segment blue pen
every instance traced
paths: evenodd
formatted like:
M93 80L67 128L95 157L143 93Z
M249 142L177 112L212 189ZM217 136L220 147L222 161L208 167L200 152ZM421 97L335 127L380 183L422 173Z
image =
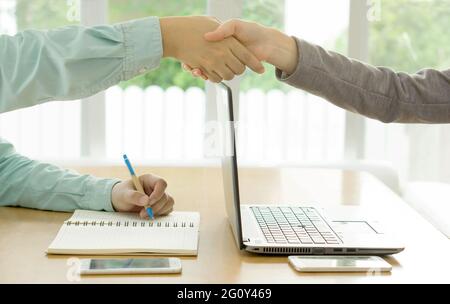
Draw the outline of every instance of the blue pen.
M145 194L144 190L141 185L129 160L126 154L125 155L124 153L123 158L128 169L130 173L132 181L137 191L143 194ZM145 207L147 213L150 219L154 219L154 216L152 208L150 206L146 206L148 207Z

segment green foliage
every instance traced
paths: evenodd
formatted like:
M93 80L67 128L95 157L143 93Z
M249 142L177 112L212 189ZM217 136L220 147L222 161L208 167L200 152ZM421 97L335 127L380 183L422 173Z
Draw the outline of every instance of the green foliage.
M244 0L243 14L243 19L260 23L267 26L278 28L279 30L283 30L284 20L284 12L285 0Z
M333 46L332 50L341 54L346 55L348 52L348 29L345 30L345 31L340 34L334 42L334 47ZM332 44L333 44L333 43L329 42Z
M109 19L111 23L121 22L129 20L151 16L200 15L205 15L206 7L206 0L192 0L160 1L136 0L131 1L115 0L109 0ZM120 84L123 88L132 85L136 85L143 88L153 85L157 85L163 88L167 88L171 86L178 86L184 89L195 86L196 87L204 88L204 80L193 77L182 69L178 61L167 59L161 60L160 68L152 71Z
M71 23L67 18L68 7L66 1L56 0L17 0L16 9L16 13L17 23L19 30L32 29L49 29L76 23Z
M138 0L131 0L126 1L122 0L109 0L109 20L114 23L116 22L125 21L133 19L142 18L149 16L171 16L194 15L205 15L206 12L207 0L172 0L160 1Z
M381 17L380 21L374 22L370 28L370 60L371 64L386 66L393 68L398 71L402 71L412 73L424 68L431 68L444 69L450 67L450 37L447 32L450 28L450 0L444 0L412 1L410 0L382 0L381 5Z
M207 0L177 0L159 1L137 0L128 1L120 0L109 0L109 10L108 15L110 23L115 23L150 16L193 15L204 15L206 11ZM29 28L42 29L49 29L72 24L66 17L68 9L67 1L59 0L17 0L17 12L18 28L21 30ZM184 89L192 86L204 88L204 81L198 78L194 78L188 73L182 70L179 62L173 60L165 59L161 61L160 68L120 84L123 88L134 84L143 88L153 85L157 85L165 88L176 85ZM246 0L243 10L243 18L281 29L283 25L284 0ZM253 87L257 87L266 90L274 88L284 88L282 84L275 79L273 66L266 65L267 72L263 75L258 75L248 70L242 80L241 88L247 90Z
M141 0L128 1L116 0L110 0L110 12L109 16L111 22L116 22L138 18L153 15L159 16L180 15L205 15L206 1L162 1L158 3ZM136 85L144 88L150 85L155 84L165 88L173 85L178 86L184 89L194 86L204 88L204 81L194 77L182 70L178 62L171 60L163 60L159 69L153 71L121 84L124 87L131 85ZM259 22L269 26L276 27L282 29L284 14L284 0L261 0L257 1L246 1L243 10L243 18ZM258 75L249 70L245 73L241 83L241 88L243 91L256 87L266 90L277 88L282 89L286 86L276 80L274 74L274 68L269 65L265 65L267 72L263 75Z
M174 60L166 59L162 60L159 68L150 72L136 77L128 81L120 83L120 86L124 88L133 85L143 88L153 85L157 85L165 89L171 86L177 86L185 90L190 87L195 87L204 88L204 81L201 79L192 77L190 73L188 73L181 69L179 62Z
M144 0L125 1L119 0L110 0L110 21L115 22L133 19L153 15L159 16L182 15L205 15L206 1L199 0L193 1L162 1L157 3ZM121 84L124 87L131 85L137 85L143 88L153 84L166 88L173 85L178 86L184 89L194 86L204 88L204 81L194 77L182 70L179 63L173 60L163 60L159 69L153 71ZM246 1L243 10L243 18L281 29L284 23L284 0L261 0L253 1ZM249 70L245 73L241 83L241 89L245 91L251 88L257 87L266 90L277 88L281 89L285 86L275 79L273 66L265 65L267 72L263 75L258 75Z
M260 23L266 26L273 27L283 31L284 19L284 12L285 0L246 0L243 9L243 19ZM257 74L248 69L242 79L240 86L241 90L246 91L252 88L257 88L266 91L273 89L279 89L285 91L289 90L288 86L278 81L275 77L275 68L268 64L264 64L266 72L262 75Z
M429 67L440 69L448 68L450 64L450 36L447 32L450 27L450 0L430 0L424 1L402 0L381 0L381 20L371 23L370 30L370 60L372 64L391 67L399 71L414 72L422 68ZM109 0L109 19L111 23L119 22L153 15L158 16L181 15L204 15L206 8L206 0L175 0L161 1L135 0L131 1L117 0ZM66 17L68 9L67 1L57 0L17 0L17 16L18 28L22 30L27 28L48 29L73 24ZM203 80L194 78L182 70L179 63L173 60L162 60L160 68L121 84L124 87L131 85L136 85L144 88L151 85L158 85L164 88L174 85L185 89L192 86L203 88L204 84ZM243 10L243 19L250 20L283 30L284 21L284 0L245 0ZM255 87L265 90L276 89L289 90L286 86L275 79L273 66L266 65L266 71L265 75L258 75L249 70L242 78L241 87L244 91ZM334 49L344 54L347 47L347 34L345 31L337 40Z

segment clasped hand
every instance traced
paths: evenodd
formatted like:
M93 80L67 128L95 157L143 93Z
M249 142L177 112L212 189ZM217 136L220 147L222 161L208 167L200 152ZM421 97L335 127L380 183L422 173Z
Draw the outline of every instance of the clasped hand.
M188 17L166 17L160 18L161 29L163 44L163 57L170 57L175 58L191 67L197 68L201 70L205 78L215 82L219 82L223 80L231 80L236 75L242 74L247 66L257 73L264 73L264 68L260 60L246 47L234 37L230 36L218 41L208 41L204 39L204 35L209 32L217 29L221 25L218 21L210 17L202 16L192 16Z
M247 67L258 73L264 73L263 61L272 64L286 73L292 73L296 68L298 59L297 48L294 39L276 30L255 23L238 20L231 20L223 24L212 18L203 16L195 16L193 17L168 17L160 18L160 22L163 44L163 57L171 57L183 62L183 66L195 76L217 82L224 80L230 80L236 75L242 74ZM163 178L149 174L138 177L146 194L136 191L131 180L122 181L113 187L111 200L113 207L116 211L129 212L139 212L141 217L146 218L145 206L152 206L155 215L164 215L169 213L173 210L174 200L166 191L167 183Z
M252 22L237 19L233 19L222 24L214 30L203 35L205 41L217 43L226 41L227 39L234 38L261 62L263 61L273 65L287 74L293 73L298 63L299 56L296 42L293 38L275 29L271 28ZM211 78L209 73L200 66L191 64L187 61L182 60L184 69L191 72L193 76L216 82L217 78Z

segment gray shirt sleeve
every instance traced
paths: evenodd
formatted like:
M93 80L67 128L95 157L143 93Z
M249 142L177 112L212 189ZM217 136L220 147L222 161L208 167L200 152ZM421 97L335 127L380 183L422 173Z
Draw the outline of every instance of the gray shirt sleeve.
M290 75L286 75L280 70L275 71L278 79L288 84L324 98L336 105L347 110L375 119L385 122L420 123L450 123L450 69L439 71L432 69L424 69L412 75L392 70L384 67L375 67L324 49L300 39L295 38L299 52L299 60L296 70Z

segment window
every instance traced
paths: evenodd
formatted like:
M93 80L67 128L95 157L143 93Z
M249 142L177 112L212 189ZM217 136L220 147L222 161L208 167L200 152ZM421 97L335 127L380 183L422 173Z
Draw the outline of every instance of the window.
M240 117L243 127L239 129L239 143L242 162L255 162L264 164L297 163L314 160L334 160L343 158L344 132L344 111L316 97L283 84L276 79L273 66L266 65L267 72L261 76L248 71L241 80ZM281 0L263 0L259 1L244 1L242 19L250 20L285 31L289 34L297 36L314 43L345 53L346 49L349 8L349 1L318 0L312 1Z
M95 113L94 117L104 117L104 132L98 132L105 142L104 154L95 156L118 162L121 153L126 152L139 161L152 162L167 161L172 163L206 161L202 152L204 131L205 101L204 82L182 71L179 63L171 60L163 60L159 69L120 84L106 91L104 113ZM264 163L300 162L306 160L338 159L342 157L344 125L343 111L313 96L291 88L276 80L273 67L267 66L268 72L262 76L247 72L240 82L241 96L240 109L242 125L249 128L241 128L239 133L244 160ZM18 128L1 128L1 135L11 139L16 145L19 151L34 157L58 159L79 158L81 147L95 142L95 138L86 139L80 130L80 121L86 122L79 101L74 102L54 103L2 115L0 127L14 125ZM279 0L241 1L227 3L227 11L242 5L242 17L284 30L290 33L337 50L344 52L347 38L348 0L336 2L331 0L309 1ZM107 19L111 23L149 16L205 14L208 4L221 1L211 0L158 1L136 0L128 1L110 0L104 5L105 0L70 0L66 1L50 0L0 0L15 3L14 19L19 30L27 28L53 28L59 26L78 23L72 8L87 1L100 3L99 9L107 9ZM214 10L210 13L218 16L224 12ZM327 20L328 27L323 26L322 21ZM82 157L92 157L89 152Z
M166 162L175 163L203 161L202 147L205 104L204 81L193 77L181 69L179 61L167 60L161 61L160 68L120 84L108 90L106 94L106 157L112 160L120 158L121 153L125 152L139 162ZM149 16L198 15L205 15L206 7L206 2L201 0L163 1L134 0L130 1L110 0L108 15L110 22L119 22Z
M12 142L18 151L32 158L47 159L75 159L80 157L80 101L66 101L64 102L53 102L33 107L11 112L0 114L0 136ZM8 34L12 35L19 31L27 29L49 29L61 26L79 23L76 14L72 15L75 1L47 0L0 0L0 34Z
M206 15L206 2L203 0L188 0L166 1L130 0L131 1L115 0L109 0L109 6L108 17L110 23L122 22L133 19L142 18L149 16L169 16L192 15ZM152 85L157 85L161 88L166 89L172 86L176 86L185 90L191 87L195 87L204 88L204 82L191 76L180 69L180 64L172 60L163 60L161 64L159 72L150 72L144 75L135 78L120 85L124 88L133 85L139 86L144 89Z
M369 46L368 59L370 63L412 73L424 67L444 69L450 66L450 44L447 32L450 27L450 0L361 0L369 6L367 14L369 25L368 46L365 39L357 40L349 31L350 11L359 16L366 13L364 3L356 10L354 4L359 2L347 0L321 0L309 1L287 0L239 0L233 1L211 0L171 0L167 1L137 0L124 1L120 0L0 0L0 33L11 34L29 28L42 29L80 23L79 5L97 3L99 9L96 14L106 17L112 23L153 15L157 16L203 14L209 13L220 18L239 17L268 25L340 53L347 54L347 44L364 49ZM106 106L93 107L92 117L88 117L79 101L51 103L0 115L0 135L13 142L20 152L37 159L77 159L91 157L119 162L121 153L126 152L138 163L206 163L203 151L207 88L202 80L193 78L182 70L177 61L163 60L159 69L109 88L98 100ZM238 136L242 160L247 163L274 164L343 159L345 142L355 146L362 141L353 133L344 111L321 99L285 85L276 80L273 67L267 66L267 73L261 76L248 72L238 79L240 128ZM445 159L450 153L450 128L446 126L384 124L364 118L365 132L361 132L364 145L364 158L389 161L395 164L405 177L412 179L450 180L450 171ZM99 128L104 131L87 140L81 124L101 116ZM101 153L96 155L83 152L95 141L105 143Z
M450 25L450 0L431 0L427 1L409 0L380 0L378 4L379 10L377 18L370 22L369 51L370 63L379 66L386 66L400 72L414 73L424 68L446 69L450 68L450 39L448 32ZM392 162L406 179L444 180L450 181L448 166L445 165L450 151L447 142L450 129L445 125L413 125L395 124L387 125L367 119L366 124L366 159L382 159Z

